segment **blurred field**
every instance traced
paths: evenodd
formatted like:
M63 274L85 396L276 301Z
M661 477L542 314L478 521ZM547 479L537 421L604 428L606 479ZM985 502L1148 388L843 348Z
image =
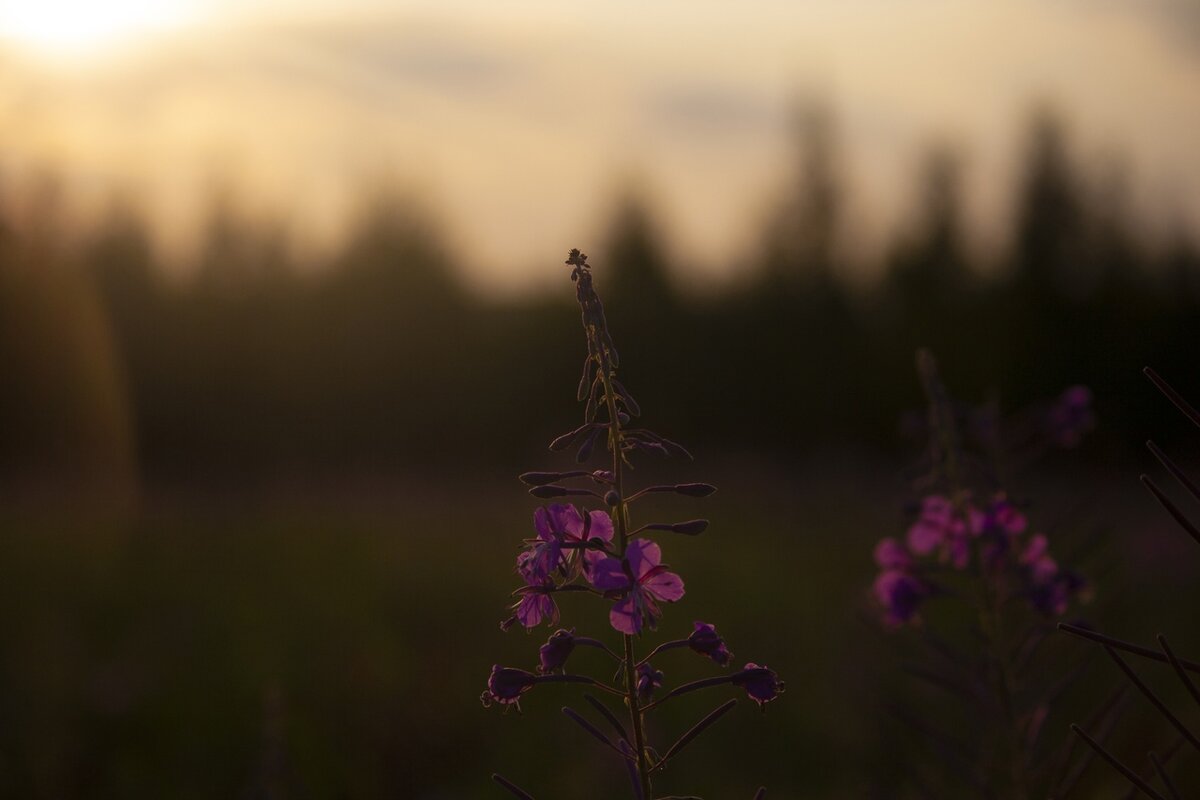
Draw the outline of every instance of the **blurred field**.
M913 636L883 634L868 603L876 541L903 533L916 445L905 422L923 404L912 353L930 347L952 395L969 406L1018 411L1082 384L1093 392L1098 426L1080 449L1051 456L1006 484L1062 559L1091 578L1097 598L1082 613L1104 631L1144 643L1162 630L1182 654L1200 659L1195 549L1136 483L1139 472L1162 473L1142 444L1150 436L1198 475L1197 439L1139 372L1151 364L1190 398L1200 398L1192 346L1200 332L1200 255L1190 163L1178 155L1180 135L1114 101L1123 93L1186 121L1196 72L1178 52L1139 79L1088 96L1138 135L1101 152L1073 97L1018 95L981 117L986 140L917 138L875 93L754 105L763 81L746 74L748 107L726 92L719 64L689 76L670 54L693 49L671 12L653 29L626 15L673 80L656 89L632 61L611 98L635 116L664 103L683 116L659 135L603 117L557 64L626 64L622 28L598 29L596 42L556 37L552 59L508 75L511 102L450 88L490 90L492 65L414 27L283 28L240 35L210 100L193 107L188 88L210 62L181 53L175 74L121 73L61 96L51 81L0 96L0 113L81 143L44 163L0 152L0 799L181 798L470 800L499 797L487 775L500 770L542 800L624 797L620 768L558 712L577 692L539 685L518 717L478 703L492 663L530 667L549 630L502 633L517 551L535 507L514 476L565 465L543 449L581 413L571 396L585 348L564 257L572 245L588 251L628 385L653 427L693 449L696 463L639 466L638 479L713 480L721 490L707 501L659 500L635 508L646 519L712 518L704 537L663 542L689 593L666 613L661 638L686 635L693 619L714 622L739 658L776 668L790 688L761 718L746 700L660 777L659 792L748 800L760 782L782 797L890 800L958 794L926 791L994 721L914 673L926 657ZM208 115L303 168L307 194L257 208L254 173L220 188L241 163L221 148L193 162L140 126L156 107L172 136L191 143ZM1122 681L1100 651L1056 635L1030 671L1051 681L1088 662L1045 725L1057 742ZM102 97L103 82L127 101L104 110L112 141L186 200L181 208L156 208L156 192L120 194L119 163L84 151L95 130L35 111ZM1130 702L1113 745L1133 761L1171 738L1143 702ZM666 705L651 734L666 745L733 690ZM381 146L405 163L425 160L406 135L437 144L428 191L414 189L375 160ZM624 149L687 178L664 195L606 162ZM904 110L940 94L881 54L878 68ZM244 65L318 92L293 108L276 82L228 97ZM564 625L610 634L603 604L564 597ZM450 114L450 129L433 124L426 95L382 91L413 70ZM682 650L656 662L670 685L712 673ZM288 116L336 121L339 133L310 152ZM1110 770L1093 763L1075 798L1121 797ZM973 641L964 615L931 611L954 644ZM585 241L557 241L582 207L612 212L587 221ZM1025 27L1017 27L994 72L1027 55ZM779 147L733 136L747 111ZM755 164L778 181L755 196L741 174ZM178 215L196 235L177 248L161 226ZM314 56L348 82L322 83L301 66ZM389 118L384 128L343 112L343 101ZM571 667L605 676L610 666L584 651ZM1181 694L1164 669L1144 672L1169 697ZM893 202L905 210L892 228L870 211ZM553 71L551 104L540 102L538 69ZM770 31L780 53L798 51L788 29ZM313 201L327 224L307 229L302 206ZM1040 44L1058 65L1068 51L1050 36ZM1200 781L1195 758L1178 768L1181 783ZM578 57L607 37L612 58ZM294 44L273 55L259 46L278 35ZM493 189L461 196L464 174ZM479 103L498 126L467 124ZM937 39L975 47L939 22ZM964 72L970 100L993 100ZM95 157L114 174L78 174ZM946 734L917 736L901 716ZM913 162L863 183L884 162ZM361 78L381 92L347 96ZM739 229L723 250L704 246Z
M557 712L561 704L581 705L570 688L539 687L528 696L522 717L482 709L477 698L492 663L532 666L542 636L499 632L516 544L527 534L533 501L495 474L450 485L417 479L337 491L292 488L253 496L165 496L129 524L9 513L0 542L5 579L0 584L0 796L31 798L324 798L495 798L486 775L500 769L540 797L618 797L624 788L618 767ZM690 594L664 617L662 635L686 632L693 618L716 621L739 659L769 664L787 678L789 691L760 718L746 701L661 778L662 792L702 789L706 798L749 797L758 780L776 789L772 797L894 797L916 743L887 713L894 704L929 702L928 690L902 671L904 638L882 636L869 621L865 601L874 540L897 531L904 488L895 464L864 454L830 454L800 472L707 455L684 471L694 478L720 476L721 491L706 502L681 500L638 509L639 515L706 513L714 526L698 540L665 540L668 561L685 577ZM1042 480L1036 514L1066 540L1102 524L1106 543L1088 563L1099 589L1092 613L1111 630L1148 638L1140 618L1197 597L1189 571L1174 565L1187 550L1128 476L1111 474L1096 481ZM667 706L656 734L670 740L732 691ZM1110 665L1100 663L1083 681L1069 708L1086 710L1119 681ZM702 661L684 650L659 659L669 684L709 674ZM603 632L603 603L563 601L564 623ZM1186 615L1167 615L1166 630L1186 653L1200 643ZM585 651L572 664L602 676L608 665ZM1129 729L1159 729L1151 716Z

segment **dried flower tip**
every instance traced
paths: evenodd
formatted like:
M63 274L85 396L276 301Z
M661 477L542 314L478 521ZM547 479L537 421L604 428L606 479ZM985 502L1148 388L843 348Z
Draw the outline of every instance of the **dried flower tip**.
M563 263L580 268L587 268L587 255L582 253L579 248L574 248L569 251L568 259Z
M571 478L587 476L589 474L585 471L573 471L569 472L527 472L520 475L519 480L527 485L538 486L549 484L557 481Z
M499 623L499 626L502 632L507 632L518 623L518 619L516 615L513 615Z

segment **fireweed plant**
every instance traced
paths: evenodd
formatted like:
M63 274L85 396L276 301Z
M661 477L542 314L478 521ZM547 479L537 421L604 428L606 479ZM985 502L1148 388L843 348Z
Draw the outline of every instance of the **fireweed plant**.
M519 709L521 697L542 683L575 683L620 699L626 721L595 695L584 694L584 699L603 721L599 726L568 706L561 711L599 744L612 752L627 772L635 799L651 800L653 777L675 759L682 749L733 708L737 699L729 699L697 722L664 751L647 742L645 717L664 703L694 691L730 685L741 689L762 708L785 690L775 671L752 662L722 675L680 685L663 692L665 674L656 667L658 657L668 651L685 648L725 669L734 659L714 625L696 621L688 636L663 642L639 658L639 643L646 632L655 629L666 604L680 600L685 594L683 579L664 563L662 550L651 534L668 533L696 536L708 528L707 520L633 525L631 508L640 498L663 493L695 497L709 496L716 488L703 482L631 488L627 472L636 453L692 457L682 446L632 422L641 412L638 404L617 377L619 361L585 255L575 248L567 258L581 311L587 351L576 400L586 401L583 424L552 441L551 451L576 450L576 462L585 465L598 450L607 454L603 468L521 474L533 497L554 501L534 511L534 536L525 542L516 559L515 571L523 584L513 593L518 599L501 628L555 626L561 617L556 598L569 593L590 595L609 606L609 621L620 643L612 648L601 639L577 634L575 628L558 628L540 648L534 670L494 665L481 699L484 705ZM617 669L613 682L567 670L568 657L579 647L593 648L609 657ZM532 800L531 795L503 776L493 774L492 779L515 797ZM759 787L755 799L765 798L765 789Z
M1186 796L1168 770L1169 763L1186 746L1194 755L1200 751L1200 732L1182 721L1196 712L1176 707L1152 690L1122 654L1130 655L1170 668L1189 696L1186 705L1200 705L1200 663L1178 656L1161 632L1155 638L1157 647L1136 644L1111 637L1082 626L1060 623L1060 630L1088 641L1104 650L1122 676L1163 718L1171 732L1171 742L1165 745L1144 746L1141 752L1146 754L1146 762L1139 771L1120 759L1106 747L1105 737L1113 726L1106 715L1080 725L1072 724L1071 729L1087 747L1120 774L1130 786L1125 798L1146 797L1162 800L1196 796L1194 787ZM1180 527L1200 545L1200 526L1179 508L1150 476L1142 474L1140 481ZM1193 499L1200 501L1200 486L1153 441L1146 441L1147 447L1163 467ZM1151 368L1145 368L1145 376L1192 422L1200 427L1200 413Z
M907 665L905 671L955 698L954 712L966 715L946 731L926 710L890 709L936 750L946 773L928 778L909 776L928 794L947 794L947 786L935 791L930 782L952 782L968 787L973 797L1045 798L1062 777L1040 742L1050 706L1075 676L1067 674L1045 679L1055 668L1038 655L1054 626L1088 592L1084 578L1055 559L1049 538L1032 524L1025 504L1005 491L1005 477L1012 465L1053 447L1073 447L1094 423L1087 388L1070 387L1056 401L1002 421L994 405L970 410L951 400L942 384L934 358L926 350L917 353L918 372L927 401L927 420L918 428L928 439L927 456L919 468L917 496L906 531L880 540L873 553L878 570L871 599L885 631L910 633L919 649L918 663Z

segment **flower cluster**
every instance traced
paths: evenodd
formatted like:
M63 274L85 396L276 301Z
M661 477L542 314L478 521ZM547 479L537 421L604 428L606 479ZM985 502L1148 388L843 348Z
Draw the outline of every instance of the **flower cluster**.
M1032 770L1034 763L1046 763L1047 755L1036 751L1053 699L1070 680L1038 659L1051 650L1040 645L1055 630L1048 620L1065 615L1076 601L1086 600L1087 585L1081 576L1052 557L1049 538L1031 525L1026 506L1002 490L1010 469L1054 448L1073 447L1093 424L1090 393L1082 387L1069 388L1058 400L1003 420L994 403L972 412L952 399L941 382L933 357L921 350L916 362L928 403L924 424L907 426L927 436L927 453L916 485L920 500L913 506L906 530L878 541L873 554L878 569L870 595L886 630L908 629L930 662L908 664L905 670L957 698L970 709L971 726L964 730L958 717L936 720L924 707L917 728L928 740L964 742L964 750L988 755L961 761L962 775L946 777L940 795L964 796L963 787L994 787L996 796L1048 796L1047 772Z
M580 683L621 698L629 716L628 727L596 697L584 697L616 733L611 737L569 707L563 713L621 758L629 774L635 799L651 800L651 777L693 739L734 706L732 699L708 714L661 754L647 743L644 716L666 701L698 690L726 685L738 687L761 708L785 689L775 671L752 662L737 671L664 689L666 676L652 661L668 650L687 648L722 668L731 666L734 657L712 623L695 622L689 636L661 643L639 660L634 653L641 636L657 628L665 606L685 597L684 580L667 566L656 533L696 536L707 529L708 521L650 522L631 527L631 505L655 494L702 499L716 490L707 483L662 484L630 490L623 474L636 453L691 456L682 446L631 421L641 413L637 402L616 376L619 358L607 327L603 306L595 290L586 256L574 249L568 258L582 315L588 350L577 395L585 404L584 423L551 442L551 451L574 449L578 465L586 463L594 453L608 451L605 468L526 473L519 477L533 497L548 502L533 511L533 532L516 555L514 571L522 584L512 593L517 599L500 628L554 626L560 621L559 599L567 595L592 596L608 603L608 620L621 645L612 648L599 638L576 635L576 628L555 630L539 649L535 671L494 665L481 699L484 704L519 709L522 696L541 683ZM568 663L581 646L602 654L618 666L617 687L598 678L568 670ZM506 778L493 776L495 782L519 798L531 797Z
M983 507L973 502L970 493L964 492L955 500L939 494L927 495L922 501L915 520L909 527L903 543L892 537L881 539L873 553L879 571L872 588L884 622L889 628L918 621L922 602L943 593L937 581L938 570L964 571L973 564L986 579L1011 585L1015 594L1026 599L1032 608L1048 617L1064 615L1071 601L1082 593L1087 584L1077 572L1061 567L1050 554L1047 536L1039 533L1027 537L1028 519L1003 493L996 493Z

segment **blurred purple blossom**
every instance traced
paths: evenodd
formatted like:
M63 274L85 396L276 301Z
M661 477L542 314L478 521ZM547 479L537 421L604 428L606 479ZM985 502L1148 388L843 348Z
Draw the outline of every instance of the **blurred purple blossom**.
M924 582L904 570L898 569L886 569L876 577L873 588L874 595L883 610L883 622L890 627L898 627L915 619L921 603L931 592Z
M965 568L969 560L968 527L950 499L940 495L929 495L923 499L918 517L907 533L907 545L913 554L923 556L938 550L941 562L949 561L956 569Z
M1071 448L1078 445L1084 435L1092 430L1095 425L1095 416L1092 410L1092 393L1087 386L1077 385L1068 388L1058 397L1048 412L1045 420L1047 432L1052 441L1060 447Z

